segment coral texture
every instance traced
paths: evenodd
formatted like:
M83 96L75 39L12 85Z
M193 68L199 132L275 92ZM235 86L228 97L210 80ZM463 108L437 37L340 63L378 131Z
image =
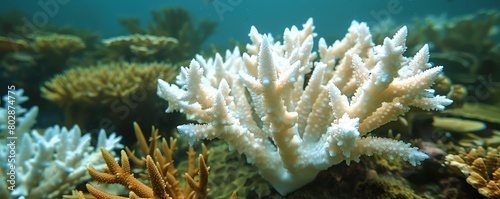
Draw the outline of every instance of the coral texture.
M368 136L367 133L380 126L394 120L414 106L427 110L442 110L453 101L443 96L434 96L433 90L429 88L442 70L441 66L433 67L428 62L429 54L427 44L412 58L403 56L407 31L406 27L401 28L392 38L385 38L383 45L374 45L368 28L365 23L352 22L349 32L342 40L328 46L323 38L319 40L319 60L317 52L313 52L313 20L309 19L300 31L296 26L284 30L283 43L275 42L272 36L259 34L256 28L252 27L249 36L253 43L247 45L248 52L241 55L238 49L226 53L224 60L220 55L207 60L198 55L177 77L176 85L158 80L158 95L169 102L168 113L177 110L185 113L188 118L199 123L178 126L178 131L190 140L191 144L198 140L218 138L225 140L231 148L245 154L249 163L254 164L262 175L280 193L284 195L312 181L318 172L341 162L359 161L361 155L379 154L391 159L401 158L415 166L428 157L410 144L391 139Z

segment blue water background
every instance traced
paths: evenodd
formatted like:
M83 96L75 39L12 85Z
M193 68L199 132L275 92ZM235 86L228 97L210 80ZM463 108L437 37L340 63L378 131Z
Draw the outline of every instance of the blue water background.
M0 12L5 12L17 8L23 10L27 15L27 20L37 20L35 16L41 16L48 13L40 4L57 3L57 10L52 6L53 16L48 16L48 23L62 26L68 25L97 32L104 38L128 34L124 28L116 22L119 17L133 16L141 19L143 25L151 19L150 10L169 6L186 8L193 15L196 20L205 19L211 19L220 22L215 32L205 44L227 45L230 38L246 43L249 42L248 33L252 25L256 26L261 33L282 34L284 28L293 25L302 25L309 17L313 17L317 32L321 36L329 36L336 35L341 36L346 33L348 27L352 20L365 21L371 26L391 16L399 24L410 24L412 18L433 15L439 16L445 14L449 17L473 13L480 9L487 8L500 8L500 0L424 0L420 1L414 0L342 0L330 1L313 0L309 1L301 0L214 0L210 2L203 0L122 0L118 1L104 0L41 0L35 1L3 0Z

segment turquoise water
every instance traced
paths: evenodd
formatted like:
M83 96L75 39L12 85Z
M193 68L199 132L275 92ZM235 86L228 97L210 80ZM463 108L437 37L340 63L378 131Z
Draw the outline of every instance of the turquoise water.
M315 0L309 1L293 1L279 0L275 1L257 0L214 0L207 2L209 0L158 0L140 1L136 0L108 1L89 0L85 1L67 0L42 0L29 3L22 1L6 0L0 8L0 12L7 11L18 8L26 12L29 20L30 16L34 17L41 12L50 12L47 18L48 23L58 25L68 25L101 33L103 38L127 34L126 30L116 22L118 18L129 16L138 18L144 23L150 19L150 10L171 6L179 6L189 10L196 20L211 19L220 22L215 32L206 43L226 44L229 37L241 41L248 41L247 35L251 25L258 27L260 31L276 34L281 34L283 29L292 25L301 25L310 17L314 18L317 32L323 35L330 33L343 35L352 20L368 22L370 27L382 20L390 17L400 24L409 23L412 18L430 15L443 15L454 16L474 13L480 9L500 8L500 2L495 0L470 1L466 0L439 0L435 1L429 0L419 1L413 0L378 0L374 1L356 0L350 1L346 0L328 1Z

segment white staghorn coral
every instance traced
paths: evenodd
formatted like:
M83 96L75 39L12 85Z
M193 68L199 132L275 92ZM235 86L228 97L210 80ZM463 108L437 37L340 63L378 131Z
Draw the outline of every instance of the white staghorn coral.
M7 161L0 163L0 185L4 185L0 189L0 198L52 198L59 197L63 194L73 189L78 184L91 179L86 169L89 163L96 165L105 166L99 148L102 147L111 150L124 147L118 142L122 139L114 133L107 136L104 130L101 129L98 135L97 143L95 147L91 146L91 133L82 134L80 128L76 125L69 129L55 125L40 132L31 129L35 123L38 112L36 107L32 108L28 111L19 105L28 99L23 94L23 89L14 91L16 100L15 107L18 124L14 130L15 134L9 134L7 139L0 139L0 144L5 147L0 148L0 157L8 157ZM0 130L5 130L4 125L0 124ZM6 111L7 109L0 108L0 113ZM4 96L4 101L7 107L8 102Z
M31 107L27 112L27 109L22 107L21 104L27 101L28 97L24 96L24 89L19 89L14 91L9 101L8 95L2 97L2 101L5 103L3 108L0 107L0 138L8 137L6 136L9 135L9 130L8 126L9 122L8 113L9 110L14 110L13 118L15 118L15 128L17 132L26 132L30 131L31 127L36 123L36 118L38 114L38 106ZM8 108L10 104L10 109Z
M318 172L343 161L358 161L361 155L379 154L391 158L401 158L416 166L428 156L403 141L366 136L368 132L393 120L408 111L410 106L416 106L426 110L442 110L453 101L441 96L434 96L430 87L442 69L441 65L433 68L428 62L428 47L424 46L413 58L403 56L407 31L406 27L401 28L392 38L385 38L383 45L373 45L367 24L354 21L344 39L337 41L331 46L327 46L324 39L319 40L319 61L315 63L318 53L312 52L314 32L313 19L309 19L300 31L296 26L285 30L283 43L273 41L272 36L259 34L253 26L249 35L253 43L247 45L248 52L241 55L237 48L232 52L227 52L224 60L219 54L213 59L206 60L199 55L177 77L177 85L169 84L162 80L158 80L158 95L169 102L168 112L179 110L200 124L180 125L177 130L189 139L191 144L196 140L219 138L224 140L234 149L246 155L248 162L255 165L261 174L280 194L286 194L312 181ZM308 81L304 75L313 72Z

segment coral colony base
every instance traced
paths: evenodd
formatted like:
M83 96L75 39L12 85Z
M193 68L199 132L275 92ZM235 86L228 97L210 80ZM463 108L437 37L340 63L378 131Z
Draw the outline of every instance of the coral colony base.
M197 140L218 138L226 141L232 148L246 155L248 162L256 166L261 174L280 194L285 195L312 181L320 171L344 161L348 164L352 161L358 161L361 155L379 154L391 159L400 157L414 166L429 157L410 144L387 138L367 136L369 132L397 118L414 106L426 110L442 110L453 101L443 96L434 96L433 90L429 88L442 70L441 66L432 67L428 62L429 57L428 46L424 45L413 58L404 56L407 28L403 27L391 38L385 38L382 45L374 45L367 24L353 21L345 38L328 47L323 38L319 39L318 52L313 52L313 20L309 19L300 31L294 26L283 33L284 42L275 41L271 35L261 35L254 26L249 33L252 44L247 44L248 52L241 55L237 48L232 52L228 51L224 60L219 54L207 60L200 56L190 62L189 67L184 67L177 77L176 85L158 79L158 95L170 103L166 112L180 111L199 123L178 126L178 131L189 139L191 145ZM306 81L306 74L311 73L310 79Z

